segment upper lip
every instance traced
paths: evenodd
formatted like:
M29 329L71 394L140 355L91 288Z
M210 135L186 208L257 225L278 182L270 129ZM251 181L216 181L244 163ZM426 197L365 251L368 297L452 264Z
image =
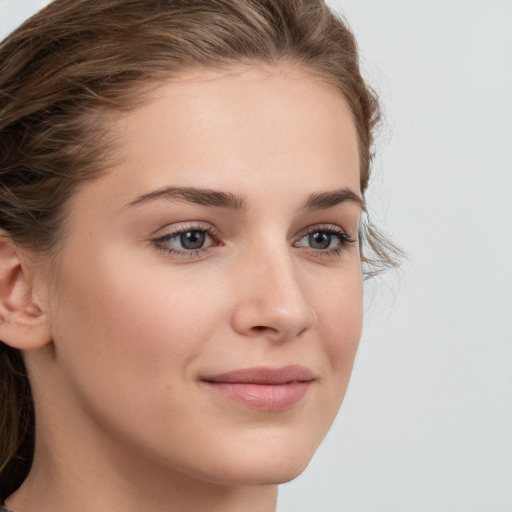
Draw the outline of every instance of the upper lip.
M295 382L306 382L314 380L314 375L308 368L298 365L291 365L285 367L277 368L265 367L263 366L236 370L219 374L202 376L201 380L208 382L219 383L236 383L276 385L280 385Z

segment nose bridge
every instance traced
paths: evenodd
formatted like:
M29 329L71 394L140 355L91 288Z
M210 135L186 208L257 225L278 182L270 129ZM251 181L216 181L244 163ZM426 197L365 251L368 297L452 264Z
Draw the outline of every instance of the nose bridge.
M252 251L243 278L240 283L241 291L240 298L236 310L236 324L239 330L252 334L265 332L275 337L295 337L316 323L316 315L312 304L308 297L292 254L293 249L284 241L275 241L265 244L264 250Z

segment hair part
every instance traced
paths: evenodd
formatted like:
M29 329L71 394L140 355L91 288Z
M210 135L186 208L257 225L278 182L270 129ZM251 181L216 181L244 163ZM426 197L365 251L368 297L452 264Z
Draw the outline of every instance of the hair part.
M0 228L17 244L43 257L53 257L58 254L65 230L66 204L79 184L99 177L115 154L116 141L108 129L109 114L128 111L144 103L150 89L168 79L194 69L222 69L240 65L289 63L315 75L335 87L345 98L352 112L358 135L360 159L360 184L363 195L368 186L374 133L380 117L377 98L361 77L356 42L346 23L319 0L55 0L9 35L0 46ZM29 383L21 354L0 342L0 499L12 492L28 474L33 450L34 418ZM365 275L370 276L385 268L395 266L400 251L368 222L360 228L361 258Z

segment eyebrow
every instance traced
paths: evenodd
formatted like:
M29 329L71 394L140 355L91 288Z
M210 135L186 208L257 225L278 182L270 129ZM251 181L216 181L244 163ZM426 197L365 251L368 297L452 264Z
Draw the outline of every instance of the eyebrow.
M307 210L321 210L330 208L347 201L357 204L363 211L365 208L365 202L361 197L346 187L332 191L311 194L304 204L302 209Z
M232 193L192 187L167 186L162 188L140 196L134 200L127 204L127 206L134 206L154 200L159 199L177 200L202 205L202 206L222 208L237 211L242 211L246 209L246 202L244 198ZM306 200L300 209L303 210L319 210L331 208L337 205L348 201L356 204L364 210L365 206L364 199L346 187L332 191L313 193Z
M158 199L165 199L182 201L201 205L209 207L215 207L228 209L236 211L241 211L246 208L246 204L243 198L229 192L224 192L192 187L186 187L168 186L140 196L126 206L133 206L153 200Z

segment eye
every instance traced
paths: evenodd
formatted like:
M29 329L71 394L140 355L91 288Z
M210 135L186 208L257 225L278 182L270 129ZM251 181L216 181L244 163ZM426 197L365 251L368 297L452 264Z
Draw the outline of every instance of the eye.
M155 245L160 249L168 253L177 254L196 255L212 246L214 242L214 238L207 228L200 227L186 226L175 230L153 241Z
M175 236L173 239L178 239L182 248L187 249L199 249L203 247L205 243L207 236L204 231L193 230L195 231L188 231Z
M348 236L344 230L338 227L332 226L315 226L310 229L294 243L294 247L304 247L309 248L319 253L329 255L337 255L350 244L356 243L354 239Z
M317 232L306 235L306 237L310 247L317 249L324 250L329 248L334 238L332 234L324 231L317 231Z

